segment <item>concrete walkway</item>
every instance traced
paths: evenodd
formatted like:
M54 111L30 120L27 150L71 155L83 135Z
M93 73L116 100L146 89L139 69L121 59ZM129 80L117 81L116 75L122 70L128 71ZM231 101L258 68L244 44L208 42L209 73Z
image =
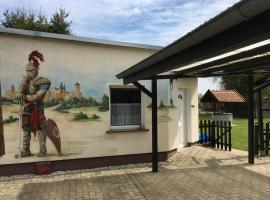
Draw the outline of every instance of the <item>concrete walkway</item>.
M270 157L256 158L256 165L247 165L247 152L234 150L231 152L227 152L195 146L183 149L167 162L160 164L160 171L157 173L151 173L151 165L147 164L132 165L116 167L111 167L88 170L62 172L58 172L47 176L37 176L31 175L8 177L0 177L0 200L20 199L31 200L48 199L52 200L61 199L106 199L110 200L117 199L165 199L183 199L187 200L204 199L210 200L215 199L252 199L261 200L270 199Z

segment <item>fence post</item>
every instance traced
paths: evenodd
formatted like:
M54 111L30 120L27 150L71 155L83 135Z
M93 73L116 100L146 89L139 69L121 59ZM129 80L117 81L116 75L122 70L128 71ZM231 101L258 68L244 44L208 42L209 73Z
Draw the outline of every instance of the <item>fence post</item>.
M219 121L215 122L217 123L217 138L216 142L217 144L217 148L219 148L219 139L220 141L219 134L220 129L219 131L220 128L220 124Z
M227 142L228 130L227 121L224 122L224 128L225 126L224 131L225 142L224 140L225 145L225 149L227 152L227 147L228 143Z
M223 135L224 137L223 130L223 121L220 121L220 130L221 134L220 132L221 136L221 148L223 151Z
M212 132L211 127L211 122L212 121L208 120L208 138L207 142L210 142L210 145L208 146L211 146L211 134L212 136L211 130Z
M260 143L259 141L260 145L260 156L264 156L265 152L265 148L264 133L264 129L262 125L261 129L259 125L258 126L258 130L260 138Z
M258 146L259 146L258 142L259 138L258 130L258 126L259 125L255 124L255 155L258 155L259 151L257 150L259 150Z
M212 124L212 128L211 141L211 147L215 148L215 122L213 119Z
M231 125L231 121L229 121L229 128L228 126L229 130L229 151L231 151L232 144L231 141L231 132L232 126Z
M265 143L266 149L266 155L270 154L269 153L269 133L270 135L269 130L269 123L266 123L266 145Z
M200 131L200 139L199 143L203 143L202 137L203 139L203 122L204 121L200 120L200 127L199 125Z
M204 122L204 136L203 143L206 143L207 127L207 124L205 119Z

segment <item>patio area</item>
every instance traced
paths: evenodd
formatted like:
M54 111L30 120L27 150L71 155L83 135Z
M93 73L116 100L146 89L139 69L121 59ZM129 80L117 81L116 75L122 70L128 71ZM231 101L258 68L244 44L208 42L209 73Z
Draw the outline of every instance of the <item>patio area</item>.
M48 199L52 200L61 199L75 199L79 200L88 199L171 199L245 199L268 199L270 194L270 157L256 158L256 165L251 165L247 164L247 152L238 150L233 150L230 152L206 148L198 146L194 146L181 150L167 162L160 163L160 169L158 173L151 173L151 164L142 164L92 169L86 170L59 172L46 176L24 175L25 176L0 177L0 200L13 199Z

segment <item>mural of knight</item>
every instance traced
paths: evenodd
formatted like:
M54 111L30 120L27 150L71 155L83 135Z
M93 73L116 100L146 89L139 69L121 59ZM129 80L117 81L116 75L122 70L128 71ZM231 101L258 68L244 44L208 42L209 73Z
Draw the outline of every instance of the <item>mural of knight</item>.
M19 101L20 105L20 114L19 122L21 130L22 136L22 143L20 141L18 154L14 157L26 157L31 155L30 147L31 135L33 133L35 137L37 133L40 147L39 153L36 155L40 157L46 156L47 152L46 145L46 139L48 135L49 137L56 146L59 153L60 151L60 141L59 132L57 127L55 123L51 120L46 120L44 112L44 107L43 100L46 94L49 89L51 84L50 80L44 77L38 76L40 63L44 62L44 58L42 54L35 50L30 53L28 60L29 62L26 66L26 75L23 76L18 90L17 97ZM52 131L57 132L52 135Z
M131 155L151 152L149 145L151 141L151 100L133 85L123 85L123 82L115 77L119 72L154 53L158 50L156 46L145 46L129 44L124 45L118 42L91 42L91 40L83 40L70 36L72 40L64 40L57 37L63 37L54 34L55 38L48 38L36 33L34 37L7 33L2 34L0 29L0 87L2 91L0 108L0 166L21 163L47 162L126 155ZM168 80L162 80L158 83L159 89L158 97L159 113L159 132L163 137L159 150L164 152L171 148L168 139L169 125L172 134L177 134L174 130L176 126L171 126L177 119L177 107L168 104ZM151 89L151 82L146 80L142 82L146 88Z

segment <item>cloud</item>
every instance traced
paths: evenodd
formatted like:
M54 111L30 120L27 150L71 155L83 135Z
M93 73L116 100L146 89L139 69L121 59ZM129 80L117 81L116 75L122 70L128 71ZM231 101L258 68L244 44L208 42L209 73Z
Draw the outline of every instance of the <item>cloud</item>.
M41 10L49 16L58 8L62 7L71 12L70 19L73 23L72 26L73 34L81 36L122 41L159 45L165 45L172 42L219 13L240 0L196 0L192 1L186 0L135 0L131 1L127 0L101 0L97 1L93 0L88 1L84 0L60 0L56 1L50 0L37 0L33 1L25 0L0 0L0 14L7 8L12 9L19 7L30 8L37 12Z

